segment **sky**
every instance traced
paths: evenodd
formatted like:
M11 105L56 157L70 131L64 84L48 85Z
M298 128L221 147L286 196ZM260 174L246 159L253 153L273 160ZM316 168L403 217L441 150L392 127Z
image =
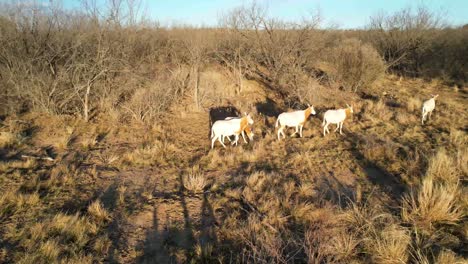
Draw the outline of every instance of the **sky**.
M297 20L314 10L319 9L324 19L326 24L332 24L337 25L342 28L360 28L365 26L369 21L369 17L381 11L392 13L408 6L416 7L421 2L434 11L444 11L450 24L461 25L468 23L468 0L429 0L425 1L403 0L293 0L257 0L257 3L265 4L268 8L268 13L273 17L279 17L288 20ZM162 24L167 23L171 23L171 21L182 22L195 25L216 25L219 16L231 9L240 6L249 4L250 0L201 0L197 1L175 0L162 1L154 0L149 3L147 8L149 16L160 21Z
M297 20L306 15L313 10L320 10L321 14L325 21L325 25L334 25L343 28L363 28L369 21L369 17L381 11L391 13L409 6L415 7L422 3L433 11L442 11L446 18L448 23L454 25L461 25L468 24L468 0L257 0L256 2L267 6L269 15L273 17L278 17L287 20ZM220 16L233 8L251 3L251 0L143 0L146 14L150 19L159 21L162 25L183 24L190 24L196 26L215 26ZM75 7L79 6L79 0L63 0L66 7ZM106 0L96 0L94 1L101 2Z

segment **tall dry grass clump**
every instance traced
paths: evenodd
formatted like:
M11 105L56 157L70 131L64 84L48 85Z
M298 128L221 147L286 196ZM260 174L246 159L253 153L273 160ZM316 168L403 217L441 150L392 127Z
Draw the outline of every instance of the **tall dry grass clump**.
M447 154L447 153L444 149L440 149L429 161L429 166L426 174L433 178L435 180L441 182L445 182L451 184L456 184L459 179L459 172L457 166L457 162L454 158Z
M402 219L406 222L412 223L415 226L424 230L428 231L432 230L438 224L455 224L460 221L463 216L463 213L458 204L458 199L460 192L458 183L438 183L431 175L427 175L422 181L421 186L417 189L412 191L404 197L402 207Z
M16 134L9 132L0 132L0 148L4 148L13 146L19 142L19 138Z
M366 246L370 252L369 252L372 259L377 263L381 263L394 264L399 263L404 264L408 262L409 253L408 248L411 240L410 236L409 231L397 225L393 224L386 227L381 231L372 231L372 239L366 240Z
M450 133L450 141L454 146L458 147L467 146L468 144L468 137L467 133L461 130L459 130L455 128L451 128Z
M457 152L457 165L460 170L462 174L463 179L464 179L468 178L468 148L464 147L466 148L459 149Z
M183 183L185 189L189 191L194 193L198 193L203 192L204 189L207 185L207 180L204 174L200 173L193 173L188 175L184 176Z
M88 214L98 223L102 223L107 221L110 220L110 215L108 211L103 207L102 203L98 200L96 200L88 206Z
M407 98L406 103L405 101L406 108L410 113L414 113L416 111L420 110L421 106L422 106L422 102L416 98L412 97L408 97L410 98Z

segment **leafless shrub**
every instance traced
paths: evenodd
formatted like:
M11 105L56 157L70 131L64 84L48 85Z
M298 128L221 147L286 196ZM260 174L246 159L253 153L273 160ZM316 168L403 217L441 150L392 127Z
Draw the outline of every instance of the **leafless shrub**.
M322 33L317 30L321 22L321 17L319 13L311 13L310 16L297 23L287 22L268 17L266 6L254 2L250 5L237 8L225 15L221 24L227 28L232 37L221 46L221 61L228 61L227 67L239 77L248 75L262 79L276 89L289 90L294 86L295 73L304 71L303 67L311 68L318 57L311 55L320 53L326 45Z
M423 6L419 6L414 13L411 8L405 8L392 14L388 15L384 13L380 13L372 17L369 27L370 31L368 36L369 40L385 59L391 69L398 70L404 73L413 73L417 71L418 63L418 57L429 49L436 32L434 30L443 25L440 15L431 11Z
M16 104L23 108L58 114L78 114L88 121L102 107L113 107L118 101L124 91L129 89L125 87L125 83L132 84L135 80L139 80L152 67L151 63L141 63L145 61L157 60L156 56L164 57L166 52L164 38L160 32L155 29L145 34L137 33L137 29L129 26L135 26L136 20L129 18L135 16L134 8L121 5L111 5L108 10L113 19L102 18L102 24L96 15L106 15L102 12L86 13L96 9L95 2L83 1L87 6L84 11L70 12L53 5L37 10L32 17L21 5L5 5L8 16L2 16L1 29L7 34L1 41L1 51L0 69L7 78L2 78L2 92L10 98L11 104ZM120 27L121 19L130 19L124 23L130 25L126 28ZM124 17L114 15L123 13L123 8L130 13ZM129 6L139 1L125 1ZM19 110L12 105L9 109ZM115 1L111 3L123 3L124 1ZM156 35L161 38L154 40ZM20 31L11 30L16 28Z
M156 84L151 87L145 88L141 88L136 90L130 100L123 106L124 112L126 115L131 116L132 119L145 123L153 123L160 115L165 113L171 103L173 102L175 94L171 87L166 87L160 84Z
M368 44L363 43L357 39L346 39L331 50L330 61L333 66L334 70L332 73L336 80L342 83L346 87L355 91L361 88L366 88L372 85L372 83L384 73L385 69L385 64L376 50Z

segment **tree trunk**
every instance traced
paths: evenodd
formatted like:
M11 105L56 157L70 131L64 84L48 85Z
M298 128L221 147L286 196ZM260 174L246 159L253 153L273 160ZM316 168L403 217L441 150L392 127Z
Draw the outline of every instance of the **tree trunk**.
M195 105L197 112L199 109L199 97L198 99L199 91L200 73L200 69L199 65L196 65L194 71L195 77L194 94L194 99Z
M85 95L84 100L83 111L84 119L87 123L89 119L89 95L91 87L91 86L89 83L87 86Z
M243 91L243 87L242 76L243 78L241 63L241 58L240 51L239 49L238 56L238 75L239 81L238 79L239 85L238 83L239 87L239 94Z

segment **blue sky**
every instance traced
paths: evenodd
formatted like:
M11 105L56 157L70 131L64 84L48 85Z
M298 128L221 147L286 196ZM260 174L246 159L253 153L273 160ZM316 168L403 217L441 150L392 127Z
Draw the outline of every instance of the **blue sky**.
M330 24L335 24L342 28L357 28L365 26L368 22L370 16L380 11L391 12L396 11L409 6L416 7L419 3L423 3L433 11L443 11L446 16L447 21L451 24L458 25L468 24L468 0L426 0L422 1L400 0L288 0L257 0L257 2L266 5L271 16L283 18L287 20L294 20L306 15L312 10L319 8L325 20L325 25ZM179 23L190 24L198 26L203 25L211 26L216 25L219 16L231 9L240 6L250 4L250 0L173 0L143 0L147 15L153 20L157 20L163 25L170 25L174 23ZM63 0L66 7L79 6L79 1L67 0ZM104 0L96 0L101 3Z

